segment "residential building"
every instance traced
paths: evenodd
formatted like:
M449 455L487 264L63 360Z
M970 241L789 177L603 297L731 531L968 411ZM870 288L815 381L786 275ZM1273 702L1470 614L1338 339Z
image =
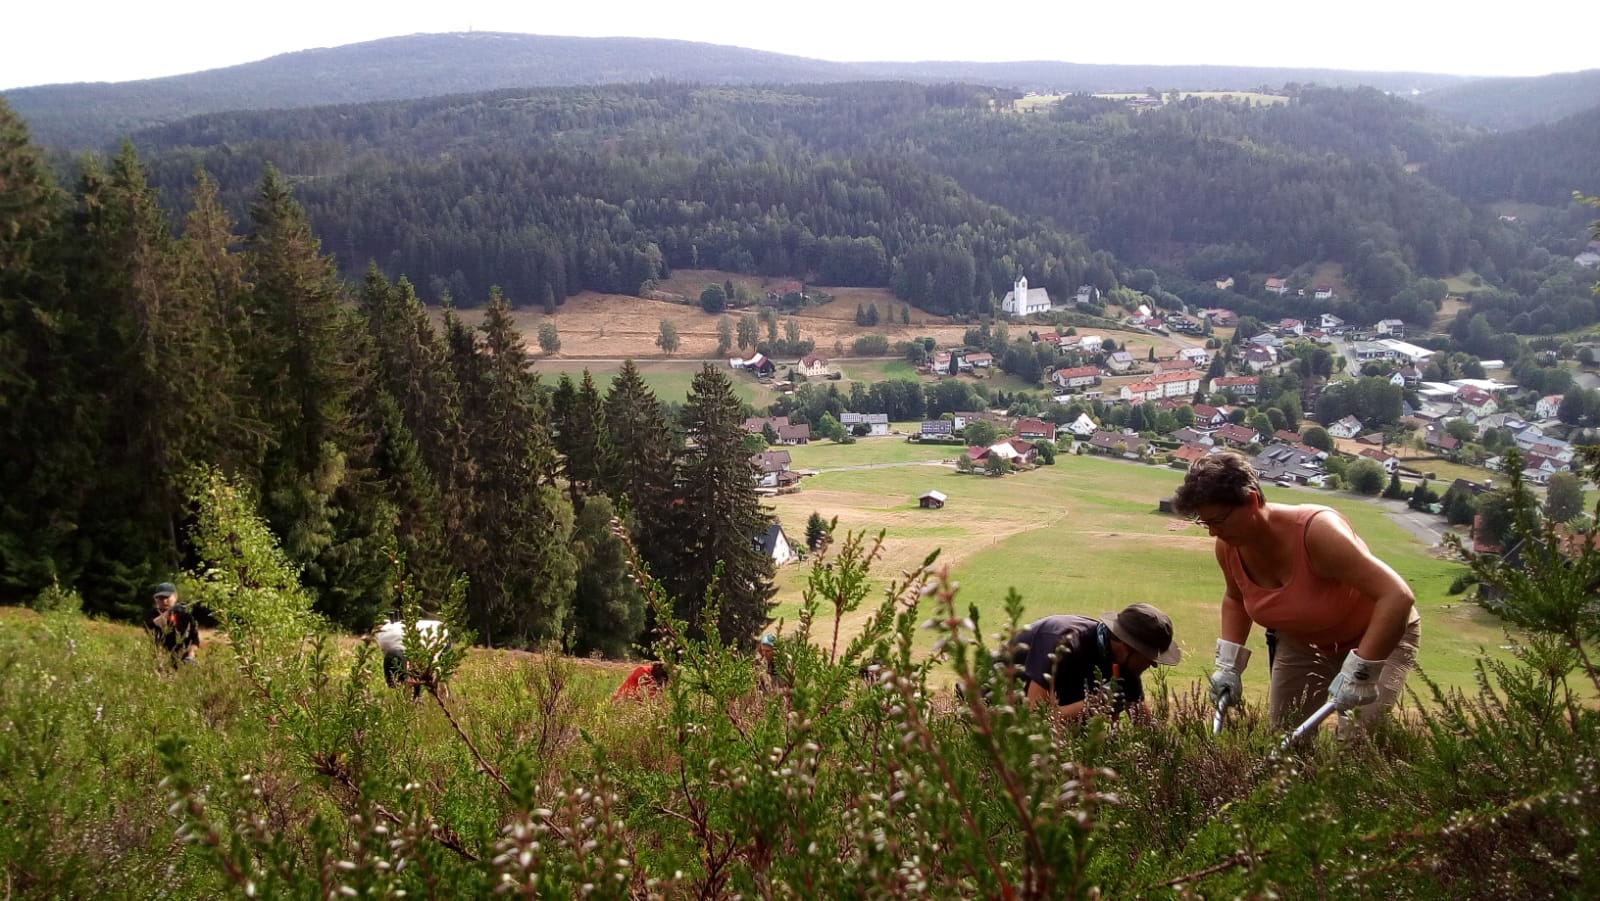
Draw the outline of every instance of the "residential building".
M1148 453L1150 446L1149 441L1131 432L1113 432L1096 430L1087 441L1092 450L1102 453L1115 455L1119 454L1131 458L1140 458Z
M1288 289L1286 280L1279 278L1267 278L1265 285L1265 290L1269 293L1273 293L1281 296L1287 293Z
M1121 387L1120 400L1131 403L1141 403L1169 397L1191 397L1199 391L1200 376L1192 372L1174 372L1151 376L1133 384Z
M1062 388L1069 390L1098 384L1100 379L1099 369L1092 365L1057 369L1050 374L1051 381Z
M1348 415L1328 426L1327 430L1332 437L1344 439L1353 438L1363 430L1363 424L1353 415Z
M1553 419L1557 417L1560 406L1564 399L1564 395L1545 395L1539 399L1535 407L1535 416L1539 419Z
M864 425L868 427L867 437L880 437L889 435L889 426L887 414L879 413L841 413L839 421L846 430L854 433L857 425Z
M921 438L946 439L953 437L955 426L952 420L937 419L939 420L926 420L921 423L919 434Z
M1260 436L1255 430L1244 425L1229 422L1212 433L1213 440L1218 443L1237 448L1241 448L1261 442Z
M1360 453L1362 458L1373 460L1383 466L1386 474L1394 475L1398 469L1399 458L1380 449L1372 448L1363 448Z
M1055 426L1040 419L1028 418L1019 418L1015 427L1015 433L1018 438L1027 439L1053 439L1056 431Z
M794 367L800 374L810 378L824 378L830 374L832 370L829 358L814 354L803 357Z
M1213 392L1221 392L1228 393L1241 398L1255 398L1259 391L1260 377L1256 375L1241 375L1239 376L1221 376L1211 380L1209 390Z
M1405 325L1403 320L1391 318L1380 320L1375 326L1375 330L1378 335L1399 338L1405 338Z
M971 368L991 368L994 361L993 355L986 352L965 355L963 359Z
M1116 351L1106 357L1106 367L1114 372L1124 372L1133 367L1134 360L1131 354L1126 351Z
M780 483L782 476L790 472L791 457L787 450L768 451L755 454L750 457L757 487L777 487Z

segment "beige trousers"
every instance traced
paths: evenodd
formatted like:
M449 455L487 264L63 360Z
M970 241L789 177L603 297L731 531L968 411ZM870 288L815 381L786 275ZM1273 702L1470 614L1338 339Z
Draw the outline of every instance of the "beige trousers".
M1328 653L1298 642L1280 632L1274 661L1271 665L1269 716L1274 729L1292 730L1326 701L1329 686L1342 667L1348 650ZM1396 705L1401 697L1408 674L1414 668L1420 639L1420 618L1414 611L1398 645L1386 660L1378 679L1379 694L1375 702L1353 711L1355 723L1362 724L1374 721ZM1341 721L1341 735L1345 734L1346 723Z

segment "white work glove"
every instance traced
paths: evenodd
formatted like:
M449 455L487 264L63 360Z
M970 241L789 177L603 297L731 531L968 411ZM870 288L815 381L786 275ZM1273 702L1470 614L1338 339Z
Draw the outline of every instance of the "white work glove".
M1210 678L1210 696L1214 705L1221 706L1225 697L1228 704L1237 704L1242 698L1243 691L1241 675L1246 667L1252 652L1240 644L1218 638L1215 659L1215 669Z
M1385 661L1371 661L1360 657L1355 651L1351 651L1347 656L1342 668L1330 686L1329 696L1338 711L1343 712L1372 703L1378 698L1377 680Z

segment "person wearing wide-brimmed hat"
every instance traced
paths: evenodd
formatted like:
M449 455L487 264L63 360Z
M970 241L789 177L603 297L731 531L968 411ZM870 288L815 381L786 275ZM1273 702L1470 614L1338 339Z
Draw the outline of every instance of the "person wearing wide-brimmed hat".
M1017 677L1027 682L1026 697L1035 703L1054 703L1065 718L1082 717L1090 697L1106 697L1115 713L1127 710L1142 717L1144 694L1140 675L1153 664L1174 665L1181 661L1181 652L1175 641L1170 617L1151 604L1137 603L1098 619L1073 615L1050 615L1022 628L1011 641L1011 662L1018 668Z

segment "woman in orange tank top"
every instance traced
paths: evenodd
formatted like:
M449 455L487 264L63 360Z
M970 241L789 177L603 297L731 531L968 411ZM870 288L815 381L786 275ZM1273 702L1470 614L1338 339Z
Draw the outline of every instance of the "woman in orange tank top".
M1225 583L1215 670L1210 680L1213 703L1237 702L1242 696L1242 674L1251 652L1243 646L1254 623L1276 631L1278 653L1271 665L1269 704L1271 720L1277 728L1291 728L1328 698L1342 711L1357 711L1364 719L1388 709L1399 698L1407 672L1413 667L1420 633L1413 592L1402 577L1376 557L1339 512L1322 506L1266 503L1256 472L1243 456L1230 452L1210 455L1195 462L1175 495L1174 508L1210 530Z

